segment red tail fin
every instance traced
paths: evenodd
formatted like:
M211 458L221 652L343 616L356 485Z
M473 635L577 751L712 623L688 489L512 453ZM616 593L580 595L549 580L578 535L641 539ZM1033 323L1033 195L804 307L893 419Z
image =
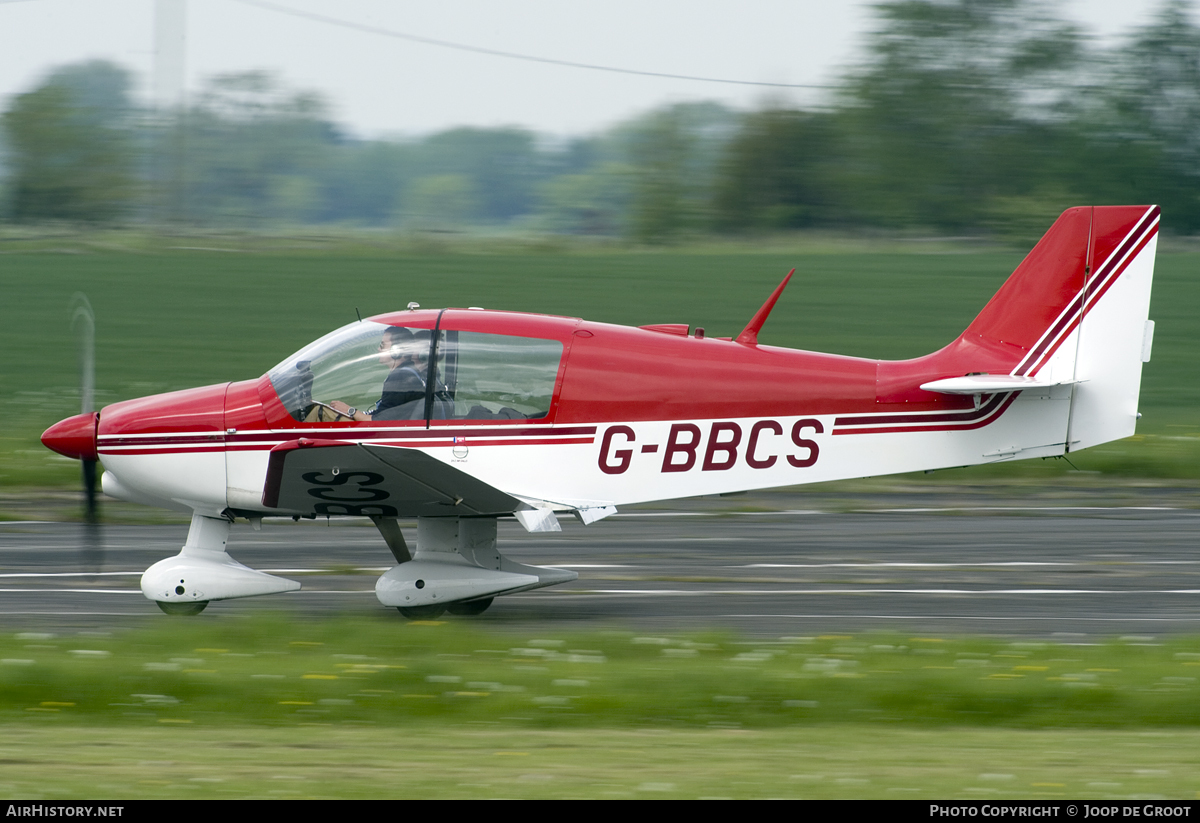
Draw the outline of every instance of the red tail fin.
M927 402L933 397L917 388L923 382L975 373L1037 375L1140 252L1157 235L1159 208L1149 206L1100 206L1068 208L1058 219L958 339L940 351L915 360L879 363L876 394L880 402ZM1138 310L1144 324L1145 306Z
M1113 284L1135 252L1156 234L1159 208L1143 206L1075 207L1064 212L960 337L965 342L976 343L989 350L1008 354L1003 359L1015 358L1007 370L1017 374L1035 374L1107 288Z

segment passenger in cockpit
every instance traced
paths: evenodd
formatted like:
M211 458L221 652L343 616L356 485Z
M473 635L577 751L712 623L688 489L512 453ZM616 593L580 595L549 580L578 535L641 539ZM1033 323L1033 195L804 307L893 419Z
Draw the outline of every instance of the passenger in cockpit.
M379 362L388 366L389 371L383 385L380 399L369 410L357 410L342 401L333 401L328 405L340 414L357 421L421 419L424 415L425 388L429 342L415 337L409 329L401 327L389 327L384 332L379 345Z

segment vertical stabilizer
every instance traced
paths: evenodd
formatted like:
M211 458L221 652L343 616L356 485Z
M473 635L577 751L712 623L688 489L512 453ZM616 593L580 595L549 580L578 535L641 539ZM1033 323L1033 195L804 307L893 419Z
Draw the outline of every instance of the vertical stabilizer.
M1151 328L1148 315L1160 210L1153 206L1100 206L1070 208L1060 217L956 343L991 352L1015 364L1008 373L1051 383L1072 384L1070 409L1065 437L1067 451L1074 451L1134 434L1143 358L1148 357Z

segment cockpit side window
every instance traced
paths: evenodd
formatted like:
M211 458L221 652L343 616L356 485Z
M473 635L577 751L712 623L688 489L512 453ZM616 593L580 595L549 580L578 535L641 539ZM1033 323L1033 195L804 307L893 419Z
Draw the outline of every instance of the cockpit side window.
M452 330L440 332L437 350L437 365L432 418L439 419L538 419L548 416L564 344L556 340L518 337Z

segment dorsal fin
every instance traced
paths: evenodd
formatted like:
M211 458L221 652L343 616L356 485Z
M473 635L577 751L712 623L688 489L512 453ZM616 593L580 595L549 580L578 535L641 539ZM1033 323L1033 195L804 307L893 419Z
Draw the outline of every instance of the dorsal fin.
M756 313L742 332L735 338L735 342L753 346L757 345L757 336L773 308L795 271L794 267L776 288L764 304Z

